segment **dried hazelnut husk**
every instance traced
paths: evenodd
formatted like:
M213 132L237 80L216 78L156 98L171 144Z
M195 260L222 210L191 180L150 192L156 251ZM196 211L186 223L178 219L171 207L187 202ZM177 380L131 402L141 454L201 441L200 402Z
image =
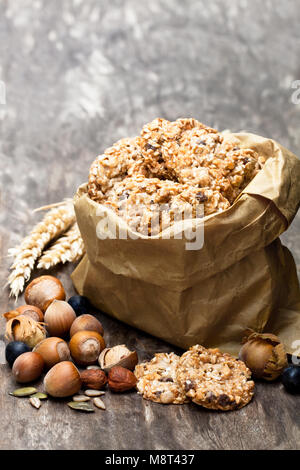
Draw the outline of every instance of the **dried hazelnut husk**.
M123 345L118 345L111 348L107 348L102 351L99 357L99 364L101 368L107 372L113 367L120 366L133 371L138 362L138 357L136 351L130 351L126 346L122 344Z
M7 322L6 327L6 338L10 341L20 341L25 343L31 348L35 347L39 342L46 338L46 332L42 324L32 319L30 316L20 315L15 318L13 318Z
M108 379L104 371L99 369L97 370L93 370L89 369L91 370L85 370L80 373L80 377L82 382L82 386L87 388L90 389L101 390L106 384Z
M129 370L119 366L117 366L112 368L109 372L108 379L108 385L110 390L114 392L124 392L130 390L136 386L137 380L134 374Z
M277 336L267 333L261 334L257 333L252 330L247 330L242 342L244 343L239 354L239 359L243 361L251 371L254 378L263 379L267 381L272 381L279 377L284 369L287 365L287 356L283 344Z

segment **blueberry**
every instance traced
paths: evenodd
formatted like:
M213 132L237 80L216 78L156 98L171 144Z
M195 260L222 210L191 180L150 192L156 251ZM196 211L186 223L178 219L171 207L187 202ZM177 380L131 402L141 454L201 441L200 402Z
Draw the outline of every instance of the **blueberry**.
M26 352L28 352L32 350L24 343L20 341L14 341L9 343L6 347L5 354L6 360L10 366L11 367L12 367L14 362L17 358L17 357Z
M282 382L285 388L291 393L300 393L300 367L298 366L290 366L283 371L282 378Z
M68 302L74 310L76 314L76 315L80 315L84 314L89 313L90 309L91 309L91 305L87 297L78 295L73 295L68 301Z

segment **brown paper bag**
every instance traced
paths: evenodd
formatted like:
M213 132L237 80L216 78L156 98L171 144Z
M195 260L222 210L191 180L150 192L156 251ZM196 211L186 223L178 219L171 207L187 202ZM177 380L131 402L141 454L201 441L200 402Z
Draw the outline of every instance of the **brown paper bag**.
M87 198L86 184L80 187L75 197L75 208L78 224L88 253L71 276L79 294L87 296L96 307L129 324L183 348L199 343L208 347L216 347L237 355L244 330L249 327L259 331L273 332L281 337L290 353L296 351L293 342L300 338L300 291L294 261L288 250L281 245L278 236L289 226L297 211L300 200L300 162L297 157L274 141L251 134L227 134L225 140L238 139L241 147L252 148L267 159L265 166L246 188L232 206L225 211L202 218L178 222L157 236L149 237L133 233L121 218L108 209L102 212L103 206ZM192 230L204 235L204 245L199 249L187 249ZM111 227L128 230L128 237L124 239L113 237ZM104 239L98 239L99 232Z

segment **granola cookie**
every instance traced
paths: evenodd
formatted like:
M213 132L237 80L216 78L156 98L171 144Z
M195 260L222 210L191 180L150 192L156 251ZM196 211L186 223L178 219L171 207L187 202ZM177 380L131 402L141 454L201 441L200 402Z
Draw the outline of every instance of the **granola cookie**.
M229 208L244 189L262 167L264 160L254 150L240 148L238 141L227 141L224 135L194 119L179 119L173 122L162 119L156 119L143 127L140 136L122 139L109 148L95 160L90 169L88 188L88 195L92 200L109 205L136 231L148 235L156 235L158 231L172 225L176 219L176 215L184 214L185 218L196 218L198 213L197 206L202 204L204 211L200 212L204 216L217 213ZM149 230L150 222L158 216L159 220L155 230ZM139 206L138 211L143 214L136 214L133 210L133 205ZM157 211L153 214L155 205L163 206ZM190 204L190 217L186 213L188 204Z
M250 149L241 149L236 142L227 142L222 134L211 128L193 119L182 119L172 122L162 119L156 119L143 127L140 142L145 163L151 172L159 177L168 178L183 183L187 183L200 188L208 187L219 192L232 204L236 198L261 168L264 161L256 152Z
M142 395L144 399L163 404L182 404L188 402L184 389L176 382L176 368L180 358L175 353L157 353L151 361L142 363L136 366L134 373L137 379L137 387L138 393Z
M91 166L89 175L88 192L90 198L98 202L100 202L104 200L106 192L113 187L116 183L121 181L127 176L138 174L149 176L151 175L145 164L141 151L140 142L138 137L133 138L125 138L118 141L111 147L105 150L104 154L98 156Z
M249 403L253 396L254 392L254 383L251 379L251 372L242 361L237 360L228 354L222 353L217 349L207 349L199 345L195 345L182 355L177 365L176 380L186 392L186 396L190 398L193 402L206 408L227 411L241 408Z
M137 176L124 178L122 181L115 183L112 189L107 191L104 204L108 206L114 210L125 220L132 230L148 235L157 235L175 221L184 220L201 217L226 209L230 206L229 202L223 197L221 193L208 188L201 189L186 184L182 184L167 180L161 180L157 178L147 178L142 175L135 175Z

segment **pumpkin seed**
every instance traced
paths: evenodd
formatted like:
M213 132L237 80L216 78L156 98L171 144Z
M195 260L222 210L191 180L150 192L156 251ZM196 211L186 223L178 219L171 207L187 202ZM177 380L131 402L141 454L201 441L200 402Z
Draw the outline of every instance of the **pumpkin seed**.
M85 391L85 395L89 397L96 397L101 396L105 394L105 392L98 390L89 389Z
M85 402L90 401L90 397L83 395L77 395L73 396L73 401L76 402Z
M97 397L93 399L93 402L96 407L100 409L104 410L106 409L105 405L102 400L98 397Z
M15 392L10 392L9 394L16 397L27 397L32 395L37 392L37 389L33 387L26 387L24 388L20 388L13 391Z
M90 365L92 366L89 366L85 369L90 370L100 370L101 368L100 367L95 365Z
M44 393L40 392L38 392L34 394L30 397L33 398L38 398L40 400L44 400L48 398L48 395Z
M71 401L73 402L69 402L68 405L69 407L75 410L89 412L93 412L95 411L94 407L92 407L89 403L81 402L77 402Z
M37 409L39 409L41 406L41 402L39 398L35 397L30 397L29 401L31 405Z

